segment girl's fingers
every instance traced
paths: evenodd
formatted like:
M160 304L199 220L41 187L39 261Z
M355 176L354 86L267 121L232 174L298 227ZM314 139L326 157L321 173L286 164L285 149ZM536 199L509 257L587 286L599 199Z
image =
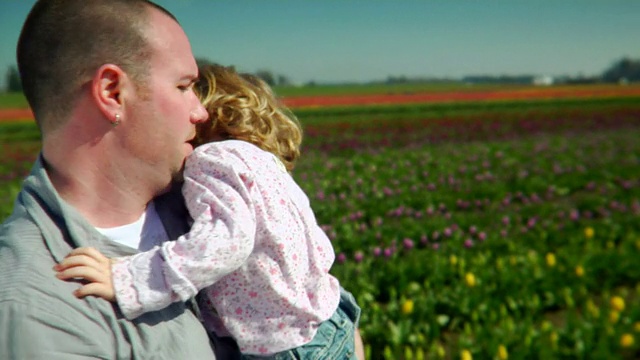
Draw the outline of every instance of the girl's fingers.
M70 255L64 259L58 264L54 266L54 270L58 271L62 271L71 268L75 267L84 266L94 268L102 272L108 271L109 263L104 263L97 261L93 258L85 255Z
M79 248L74 249L66 256L84 255L94 259L99 262L102 263L109 262L109 259L96 249L92 247L81 247Z
M98 283L92 283L83 286L78 289L74 291L74 295L79 298L83 298L87 296L97 296L109 301L114 301L115 297L113 290L108 286L104 284Z
M83 279L90 282L106 283L110 283L109 275L102 272L92 267L84 266L75 266L58 272L55 276L62 280L75 279Z

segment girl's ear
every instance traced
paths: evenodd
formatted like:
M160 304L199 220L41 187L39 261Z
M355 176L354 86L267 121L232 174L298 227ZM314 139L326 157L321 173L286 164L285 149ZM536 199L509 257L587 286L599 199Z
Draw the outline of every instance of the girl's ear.
M117 65L109 64L105 64L96 71L91 83L92 96L98 108L109 121L116 125L120 120L124 100L122 95L124 86L128 80L126 73Z

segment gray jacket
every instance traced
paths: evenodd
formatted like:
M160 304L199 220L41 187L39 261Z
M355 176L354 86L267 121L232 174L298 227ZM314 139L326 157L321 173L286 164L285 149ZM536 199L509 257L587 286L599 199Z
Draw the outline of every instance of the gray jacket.
M80 214L58 196L50 181L40 158L26 179L15 203L13 213L0 227L0 359L187 359L215 359L210 341L203 327L190 308L183 303L175 303L161 311L148 313L132 321L125 319L114 304L96 297L77 299L72 293L79 284L56 279L52 267L76 247L89 246L95 247L108 257L131 255L135 250L110 241L97 232ZM174 239L188 230L187 214L178 191L156 199L156 207L170 237Z

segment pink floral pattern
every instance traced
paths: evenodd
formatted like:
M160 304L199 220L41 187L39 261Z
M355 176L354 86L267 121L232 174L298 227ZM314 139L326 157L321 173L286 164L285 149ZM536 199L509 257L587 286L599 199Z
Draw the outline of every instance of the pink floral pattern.
M186 301L203 288L207 298L201 305L206 313L205 325L220 336L233 335L244 354L271 354L305 344L313 338L320 323L331 317L339 303L339 282L328 273L335 257L331 242L317 224L307 197L275 156L247 142L229 140L207 144L197 148L187 160L183 193L194 222L190 232L184 236L148 251L123 259L112 266L118 304L126 317L133 318L145 312L163 308L175 301Z

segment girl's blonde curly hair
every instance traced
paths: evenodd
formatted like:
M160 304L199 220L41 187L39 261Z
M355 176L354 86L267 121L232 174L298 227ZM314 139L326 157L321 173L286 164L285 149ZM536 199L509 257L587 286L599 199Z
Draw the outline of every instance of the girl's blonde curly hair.
M261 79L254 75L237 73L234 68L215 64L201 66L199 79L195 86L195 90L207 111L210 118L204 123L197 125L197 133L194 145L199 145L210 142L228 139L242 140L253 144L264 150L272 153L280 159L288 171L292 171L296 161L300 155L300 146L302 139L302 129L297 119L292 112L279 102L270 87Z

